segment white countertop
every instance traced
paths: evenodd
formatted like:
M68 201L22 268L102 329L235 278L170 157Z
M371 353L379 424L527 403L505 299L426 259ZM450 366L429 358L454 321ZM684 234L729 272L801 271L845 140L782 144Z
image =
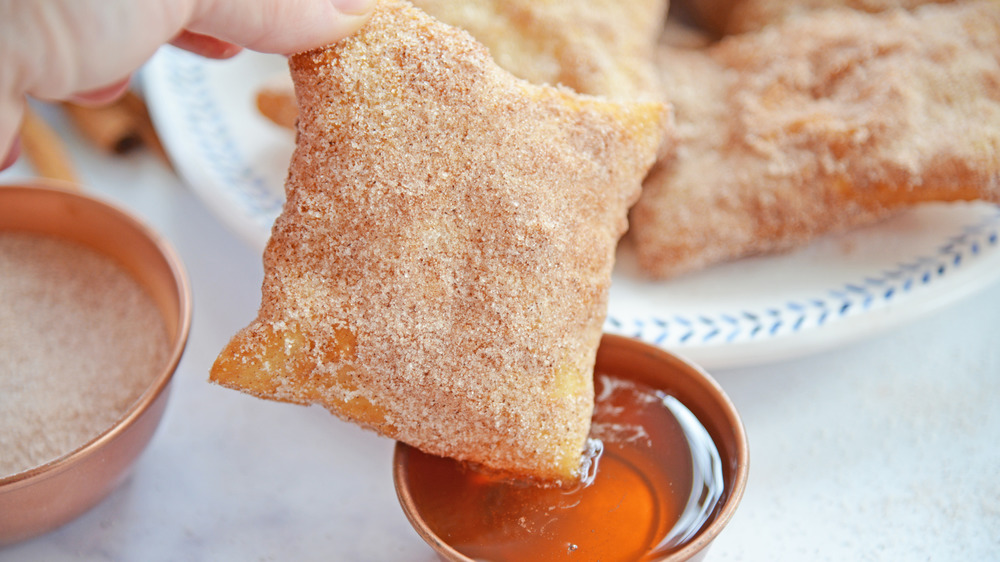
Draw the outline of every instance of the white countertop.
M55 125L64 134L87 188L134 211L172 242L186 264L194 292L194 317L187 350L176 374L164 422L129 479L100 505L56 532L0 550L0 562L34 560L192 561L435 560L434 555L410 527L395 499L390 469L393 443L340 421L321 409L267 402L207 383L209 366L228 339L256 315L262 272L260 254L225 228L174 174L146 152L112 159L83 144L57 117ZM707 560L1000 560L1000 307L1000 283L994 283L978 293L892 331L813 356L777 364L712 372L739 408L750 439L751 469L746 495L734 519L710 550ZM29 176L32 171L23 162L0 174L5 184Z

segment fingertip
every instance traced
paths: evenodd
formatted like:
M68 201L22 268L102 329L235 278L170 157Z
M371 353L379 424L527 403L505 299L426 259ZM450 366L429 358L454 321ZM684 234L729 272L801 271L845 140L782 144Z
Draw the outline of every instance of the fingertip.
M369 11L356 14L350 14L343 12L339 12L335 22L324 29L317 31L314 39L307 44L303 41L303 45L293 51L288 51L289 54L332 44L337 42L353 34L366 24L372 13Z
M353 34L367 22L375 4L375 0L322 0L318 6L314 4L313 9L319 11L311 17L307 16L308 10L303 11L294 18L285 22L288 27L284 29L274 28L256 45L247 45L250 48L289 55L332 44L337 42Z
M289 55L334 43L352 34L366 23L374 9L377 0L242 0L238 2L230 0L218 0L205 3L206 10L197 14L188 29L193 32L210 36L257 51Z
M335 9L342 14L350 16L361 16L367 19L373 10L375 5L375 0L330 0Z

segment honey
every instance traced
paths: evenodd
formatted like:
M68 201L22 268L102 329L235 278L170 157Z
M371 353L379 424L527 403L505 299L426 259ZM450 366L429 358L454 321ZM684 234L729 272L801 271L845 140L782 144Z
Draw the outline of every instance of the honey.
M571 487L545 486L489 474L455 460L424 454L412 448L408 459L407 484L420 516L441 540L471 559L488 561L577 560L654 560L682 546L699 530L717 508L724 491L720 456L711 438L692 413L670 395L639 382L599 373L595 378L596 399L587 476Z

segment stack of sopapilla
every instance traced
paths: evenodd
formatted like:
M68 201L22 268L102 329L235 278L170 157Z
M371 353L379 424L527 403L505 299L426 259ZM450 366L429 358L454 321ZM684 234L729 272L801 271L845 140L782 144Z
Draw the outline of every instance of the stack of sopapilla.
M1000 3L976 0L870 12L789 1L787 10L752 9L753 2L727 2L725 24L700 36L666 23L667 1L431 1L382 0L367 27L341 43L291 58L295 105L297 144L286 186L287 202L264 255L266 275L259 317L231 341L213 367L212 380L266 398L323 405L339 415L425 450L543 479L570 480L577 471L593 403L591 372L604 316L617 242L630 221L627 240L650 277L664 278L740 257L792 248L823 234L867 224L922 201L983 199L1000 203ZM731 34L740 13L772 14Z

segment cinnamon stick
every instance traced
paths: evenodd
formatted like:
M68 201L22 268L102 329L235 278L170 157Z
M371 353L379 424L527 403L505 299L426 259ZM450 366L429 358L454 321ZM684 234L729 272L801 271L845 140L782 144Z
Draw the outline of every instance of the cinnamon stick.
M26 107L20 132L22 154L26 157L36 172L40 177L78 184L79 180L68 151L56 132L49 126L47 122L34 112L30 107Z
M119 104L115 103L107 105L95 106L85 106L66 102L63 106L68 117L80 134L89 142L104 152L116 154L123 154L139 146L142 142L132 115Z
M67 102L63 105L67 114L81 135L100 149L111 154L124 154L144 145L169 165L169 160L156 133L147 109L142 99L132 91L128 91L119 99L109 104L100 106L85 106Z
M142 98L130 90L118 101L132 116L136 126L139 135L144 145L169 166L171 165L170 161L157 134L148 110L147 106Z

